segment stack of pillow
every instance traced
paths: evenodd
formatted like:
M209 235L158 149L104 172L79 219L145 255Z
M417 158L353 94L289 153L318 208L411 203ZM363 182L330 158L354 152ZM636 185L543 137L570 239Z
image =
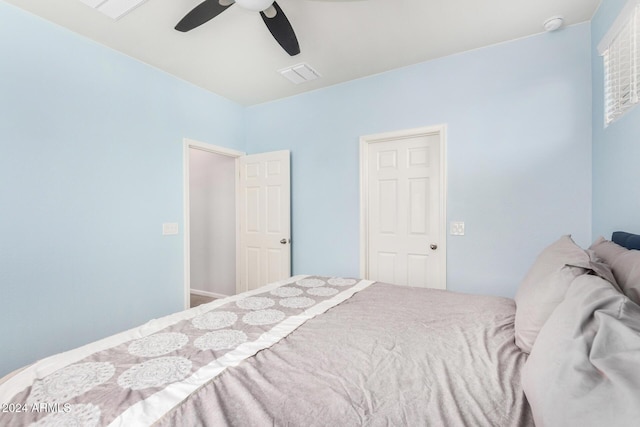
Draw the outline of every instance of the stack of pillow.
M530 354L522 372L522 383L537 426L625 426L640 425L640 251L627 249L601 237L586 251L574 243L570 236L563 236L541 253L520 286L516 296L515 340L522 351Z

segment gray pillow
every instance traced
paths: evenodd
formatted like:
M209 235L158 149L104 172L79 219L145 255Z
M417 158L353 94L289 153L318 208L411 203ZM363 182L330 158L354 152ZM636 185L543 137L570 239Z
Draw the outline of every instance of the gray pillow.
M636 303L640 305L640 251L627 249L600 236L589 248L596 256L610 266L616 282L619 289Z
M597 276L583 275L573 281L563 301L552 314L540 332L522 372L523 389L531 407L536 426L555 426L608 427L637 425L640 418L639 392L640 388L640 307L624 295L616 291L608 282Z
M589 250L593 251L597 257L603 261L610 266L612 266L616 258L621 255L627 252L629 250L621 246L600 236L589 248Z
M540 254L520 285L515 298L516 303L515 330L515 342L522 351L529 353L540 330L557 305L562 301L567 289L574 278L587 272L590 267L590 256L572 240L567 234L548 247Z
M622 291L616 280L612 270L609 264L605 263L601 258L597 257L593 250L586 250L590 258L590 265L591 273L596 275L606 280L612 284L617 291L622 292Z
M627 252L617 257L612 265L612 270L614 275L624 294L626 295L637 304L640 304L640 251L636 250L627 250Z

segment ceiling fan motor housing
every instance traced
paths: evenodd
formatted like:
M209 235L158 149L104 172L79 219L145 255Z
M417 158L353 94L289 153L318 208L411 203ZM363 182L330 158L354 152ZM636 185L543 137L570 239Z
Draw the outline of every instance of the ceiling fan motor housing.
M241 7L250 10L258 12L264 11L268 8L273 4L273 0L235 0L235 3Z

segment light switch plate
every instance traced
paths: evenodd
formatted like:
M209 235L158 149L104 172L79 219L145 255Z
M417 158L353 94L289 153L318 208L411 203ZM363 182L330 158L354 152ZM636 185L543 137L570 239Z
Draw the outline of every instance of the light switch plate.
M178 233L178 223L163 223L162 228L162 234L165 235L177 235Z
M450 235L463 236L465 233L465 226L464 222L458 221L452 221L450 224Z

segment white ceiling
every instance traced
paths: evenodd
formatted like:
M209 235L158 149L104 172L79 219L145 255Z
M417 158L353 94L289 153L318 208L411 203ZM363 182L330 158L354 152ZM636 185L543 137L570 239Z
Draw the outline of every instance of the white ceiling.
M294 57L288 56L274 40L257 12L251 12L234 5L209 22L187 33L174 31L175 24L202 0L149 0L116 22L78 0L4 0L91 39L245 106L281 98L432 59L542 32L542 22L553 15L564 15L566 26L590 20L601 0L378 0L344 1L277 0L294 28L302 52ZM295 86L280 75L277 70L305 61L321 74L322 78Z

